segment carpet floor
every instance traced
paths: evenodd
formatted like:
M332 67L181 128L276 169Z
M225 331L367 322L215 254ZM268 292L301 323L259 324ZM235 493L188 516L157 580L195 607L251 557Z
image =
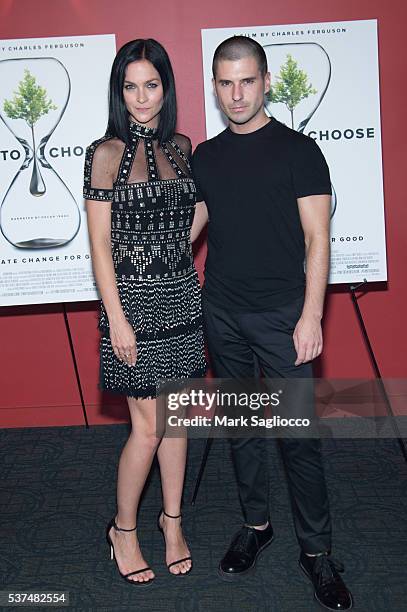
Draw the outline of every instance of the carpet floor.
M145 490L139 515L139 538L146 558L157 574L154 584L146 590L126 584L118 575L104 538L105 526L115 511L115 483L118 458L129 431L126 425L107 426L16 429L1 430L0 510L1 524L0 577L2 591L70 591L70 604L58 610L113 612L136 610L142 612L310 612L323 610L314 600L311 584L298 568L298 547L294 532L284 469L275 441L269 440L270 502L271 516L276 538L259 559L255 573L232 585L217 578L216 568L242 518L227 440L214 440L196 505L192 508L190 501L204 445L204 440L190 440L184 499L183 525L193 556L193 572L182 580L170 576L165 568L163 540L154 523L161 504L159 472L155 464ZM345 564L345 580L354 597L356 610L363 612L404 612L407 607L407 467L394 440L331 440L323 440L323 454L334 529L332 554ZM24 607L19 610L47 610L51 607ZM4 611L14 611L16 607L2 607Z

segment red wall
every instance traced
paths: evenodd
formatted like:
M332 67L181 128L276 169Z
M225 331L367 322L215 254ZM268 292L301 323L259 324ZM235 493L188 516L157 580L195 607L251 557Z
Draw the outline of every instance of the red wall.
M170 54L175 70L180 110L179 128L191 137L195 145L205 138L200 28L294 23L378 18L379 28L384 174L389 280L369 290L360 303L383 377L407 377L405 350L407 339L406 326L402 320L402 310L407 300L405 243L407 208L405 203L406 141L405 101L407 97L404 25L407 19L407 4L399 0L308 0L259 0L249 3L245 0L208 0L201 2L186 0L156 0L146 3L125 0L115 3L107 0L0 0L0 39L115 33L118 46L136 37L154 37L164 44ZM20 426L80 424L84 421L72 364L61 305L0 308L1 374L0 426ZM323 357L318 364L318 374L331 377L371 377L373 373L347 290L337 288L329 290L324 327L325 345ZM98 364L96 302L67 305L89 419L91 423L116 422L127 417L125 405L115 398L100 395L97 389ZM197 265L201 274L205 254L203 246L197 255Z

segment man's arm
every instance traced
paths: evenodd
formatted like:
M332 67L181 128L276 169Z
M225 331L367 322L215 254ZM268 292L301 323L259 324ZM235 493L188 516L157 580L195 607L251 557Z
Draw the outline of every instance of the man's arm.
M329 268L329 255L330 195L311 195L297 199L300 217L305 239L306 265L306 286L304 307L300 318L296 326L293 336L295 348L297 352L296 366L312 360L321 354L323 345L321 322Z
M190 238L191 242L195 241L208 221L208 212L201 186L202 164L202 144L199 144L195 150L191 158L191 163L192 173L196 187L196 198L197 200L193 222L191 227Z
M204 201L201 201L196 204L194 217L193 222L191 227L190 236L191 242L193 242L197 239L203 228L206 224L208 220L208 213L206 205Z

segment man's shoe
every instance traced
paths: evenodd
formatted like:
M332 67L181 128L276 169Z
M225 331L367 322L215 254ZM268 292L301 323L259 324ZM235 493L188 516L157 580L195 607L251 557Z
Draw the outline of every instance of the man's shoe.
M337 611L348 610L353 607L352 595L344 583L338 572L343 572L344 568L342 564L334 559L327 553L313 557L308 556L302 551L299 561L300 567L312 582L314 587L314 597L322 606L329 610Z
M248 573L254 569L258 555L272 542L274 537L272 528L270 524L263 530L243 526L234 536L227 552L219 564L218 573L223 580L230 581Z

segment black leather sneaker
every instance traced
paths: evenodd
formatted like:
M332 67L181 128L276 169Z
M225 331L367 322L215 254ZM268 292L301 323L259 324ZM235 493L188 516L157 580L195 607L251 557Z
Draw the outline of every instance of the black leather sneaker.
M244 526L234 535L229 548L219 565L218 572L222 579L228 581L237 579L240 576L245 575L254 569L258 555L272 542L274 537L273 530L270 523L268 527L262 530Z
M353 607L353 601L352 596L343 581L338 572L343 572L344 568L342 564L333 558L327 553L314 557L309 557L302 551L299 561L300 567L312 582L314 587L314 597L322 606L329 610L337 611L348 610Z

